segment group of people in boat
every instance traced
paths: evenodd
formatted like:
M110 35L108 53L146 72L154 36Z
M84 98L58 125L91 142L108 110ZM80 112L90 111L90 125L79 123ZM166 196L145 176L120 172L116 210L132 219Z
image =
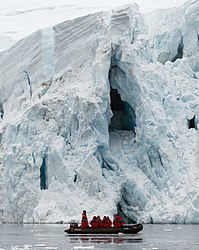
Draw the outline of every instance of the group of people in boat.
M92 220L90 222L90 226L89 225L87 215L85 210L83 210L81 223L81 227L84 228L90 227L92 228L101 228L99 227L105 228L112 227L112 225L113 223L113 226L119 228L124 226L124 222L123 221L122 216L116 215L112 223L111 219L110 220L109 216L104 216L102 220L100 217L101 216L93 216Z

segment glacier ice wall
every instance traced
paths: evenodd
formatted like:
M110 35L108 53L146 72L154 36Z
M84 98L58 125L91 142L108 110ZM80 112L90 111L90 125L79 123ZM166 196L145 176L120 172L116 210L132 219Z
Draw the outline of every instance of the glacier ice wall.
M155 11L144 17L136 4L122 7L111 12L101 12L61 23L55 26L40 30L15 44L12 48L0 54L0 148L0 222L61 222L80 221L81 209L86 209L90 217L95 214L112 216L117 213L122 214L126 222L141 221L151 223L199 223L199 181L198 156L199 140L198 135L199 63L198 13L199 7L198 1L190 1L182 7L164 11Z

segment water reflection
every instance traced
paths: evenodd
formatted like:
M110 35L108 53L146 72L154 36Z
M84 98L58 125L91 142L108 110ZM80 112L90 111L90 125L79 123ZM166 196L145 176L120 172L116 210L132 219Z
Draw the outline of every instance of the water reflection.
M142 238L136 237L118 237L112 236L114 237L96 236L65 236L70 238L70 243L88 243L105 244L118 244L133 243L137 243L143 240Z
M199 225L144 225L144 230L140 233L136 235L70 235L63 233L67 225L57 224L42 225L38 224L0 224L0 250L40 250L54 249L61 250L69 250L73 249L80 250L92 249L101 250L133 250L131 249L141 250L145 249L150 250L154 249L163 250L199 250Z

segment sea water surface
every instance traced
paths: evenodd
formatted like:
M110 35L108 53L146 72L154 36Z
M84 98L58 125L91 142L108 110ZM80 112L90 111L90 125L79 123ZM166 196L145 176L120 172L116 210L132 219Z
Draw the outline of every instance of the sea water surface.
M84 250L88 249L97 250L105 249L114 250L134 250L132 249L141 250L199 250L199 225L144 225L144 230L136 235L91 235L87 236L79 235L70 236L64 233L64 229L68 228L68 225L62 224L8 224L0 224L0 250L8 249L17 250L25 249L24 250L33 249L37 250L54 249L65 250L63 249L72 250Z

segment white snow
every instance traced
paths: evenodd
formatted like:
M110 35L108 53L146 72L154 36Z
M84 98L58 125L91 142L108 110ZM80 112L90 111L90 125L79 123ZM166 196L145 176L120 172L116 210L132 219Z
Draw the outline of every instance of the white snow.
M168 8L176 6L183 4L186 0L170 0L162 1L154 0L150 1L146 0L108 0L110 1L103 0L99 1L89 0L81 1L83 0L67 0L67 2L64 0L23 0L8 0L4 1L0 1L0 51L10 47L17 39L17 41L29 35L39 29L44 28L48 26L54 25L64 21L69 20L81 16L101 11L111 10L120 6L134 2L138 4L143 12L147 12L151 11L155 9L163 8ZM1 41L1 35L12 41L7 44Z
M111 217L119 211L128 222L137 221L159 223L199 223L199 190L198 148L199 144L198 131L199 127L198 123L199 111L198 103L199 93L198 37L197 33L199 1L189 1L183 6L166 11L161 9L144 16L136 4L123 6L108 12L99 12L74 19L40 30L17 42L14 46L0 54L0 180L0 222L80 222L82 209L86 209L90 220L93 215L107 215ZM124 105L123 110L111 109L114 101L118 109L119 105L115 94L111 102L110 93L116 88Z

